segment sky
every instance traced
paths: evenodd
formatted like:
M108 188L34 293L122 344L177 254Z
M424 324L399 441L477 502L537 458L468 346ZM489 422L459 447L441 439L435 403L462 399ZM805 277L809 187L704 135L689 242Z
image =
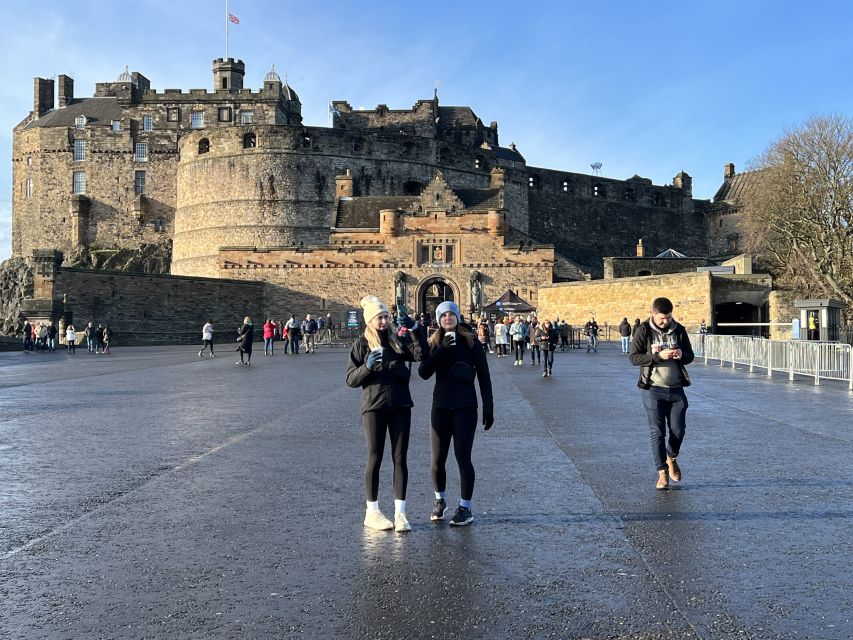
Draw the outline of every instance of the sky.
M540 0L536 2L437 0L428 3L328 0L310 3L291 0L230 0L230 10L240 21L230 27L229 54L246 62L245 86L258 89L272 63L301 97L304 125L327 126L330 100L346 100L355 108L410 108L419 99L431 99L436 86L442 106L470 106L485 124L498 120L501 145L515 143L529 165L589 174L591 162L602 162L601 175L622 180L636 174L666 185L682 169L693 177L694 198L711 199L722 181L724 163L733 162L742 171L775 139L813 114L853 114L853 87L849 75L853 53L853 3L775 0L617 1ZM127 66L151 79L152 88L212 88L211 60L225 55L225 0L6 1L4 7L5 32L0 42L0 59L8 61L0 85L0 176L0 261L11 254L11 131L33 108L33 77L73 76L76 97L93 95L96 82L113 81Z

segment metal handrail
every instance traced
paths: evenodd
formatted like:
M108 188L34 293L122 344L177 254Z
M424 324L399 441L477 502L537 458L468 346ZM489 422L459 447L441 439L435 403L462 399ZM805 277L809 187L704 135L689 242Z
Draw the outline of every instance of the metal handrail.
M730 363L733 370L737 365L748 366L750 372L763 368L771 378L774 371L786 373L791 381L798 375L812 377L815 385L819 385L821 380L835 380L846 381L849 389L853 390L853 347L847 343L788 340L769 340L757 337L692 334L691 338L696 356L704 359L705 365L711 360L718 360L721 367Z

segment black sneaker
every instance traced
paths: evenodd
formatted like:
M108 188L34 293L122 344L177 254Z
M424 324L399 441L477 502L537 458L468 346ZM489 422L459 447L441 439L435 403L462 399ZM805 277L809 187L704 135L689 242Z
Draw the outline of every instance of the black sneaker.
M460 506L457 509L450 521L450 525L457 526L464 526L470 524L473 520L473 515L470 509Z
M442 498L436 500L434 509L430 517L431 521L435 521L444 520L447 510L446 501Z

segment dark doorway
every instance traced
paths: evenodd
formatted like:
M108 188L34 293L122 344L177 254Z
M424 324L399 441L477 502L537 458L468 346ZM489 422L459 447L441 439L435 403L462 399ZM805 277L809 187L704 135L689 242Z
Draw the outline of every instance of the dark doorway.
M721 323L734 323L738 324L762 322L760 308L751 304L742 302L731 302L715 305L715 333L725 335L767 336L767 327L751 326L720 326Z
M441 278L432 278L424 283L421 287L421 292L419 298L419 312L424 314L429 318L434 318L435 310L440 303L444 301L454 301L454 289Z

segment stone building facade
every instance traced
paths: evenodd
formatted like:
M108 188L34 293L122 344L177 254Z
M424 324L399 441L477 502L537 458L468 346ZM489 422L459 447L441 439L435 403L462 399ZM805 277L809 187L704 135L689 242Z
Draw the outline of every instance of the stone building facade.
M690 255L707 256L706 201L693 200L690 176L680 171L670 185L657 185L637 176L625 181L528 166L515 145L500 146L497 122L485 125L470 107L441 106L437 96L400 111L381 105L371 110L355 110L345 101L332 102L332 127L304 127L297 93L272 70L257 91L245 88L246 68L242 61L228 58L212 61L214 90L156 90L142 73L124 71L115 82L98 83L93 97L75 97L72 78L35 79L33 111L15 128L13 138L13 255L29 256L33 249L56 248L67 254L81 248L106 252L152 244L175 245L173 273L211 273L219 245L327 245L332 226L336 176L351 171L354 196L418 196L437 170L456 189L490 188L493 168L503 169L504 206L511 227L539 241L546 241L594 275L600 275L603 256L629 254L638 237L644 238L651 252L673 246Z

